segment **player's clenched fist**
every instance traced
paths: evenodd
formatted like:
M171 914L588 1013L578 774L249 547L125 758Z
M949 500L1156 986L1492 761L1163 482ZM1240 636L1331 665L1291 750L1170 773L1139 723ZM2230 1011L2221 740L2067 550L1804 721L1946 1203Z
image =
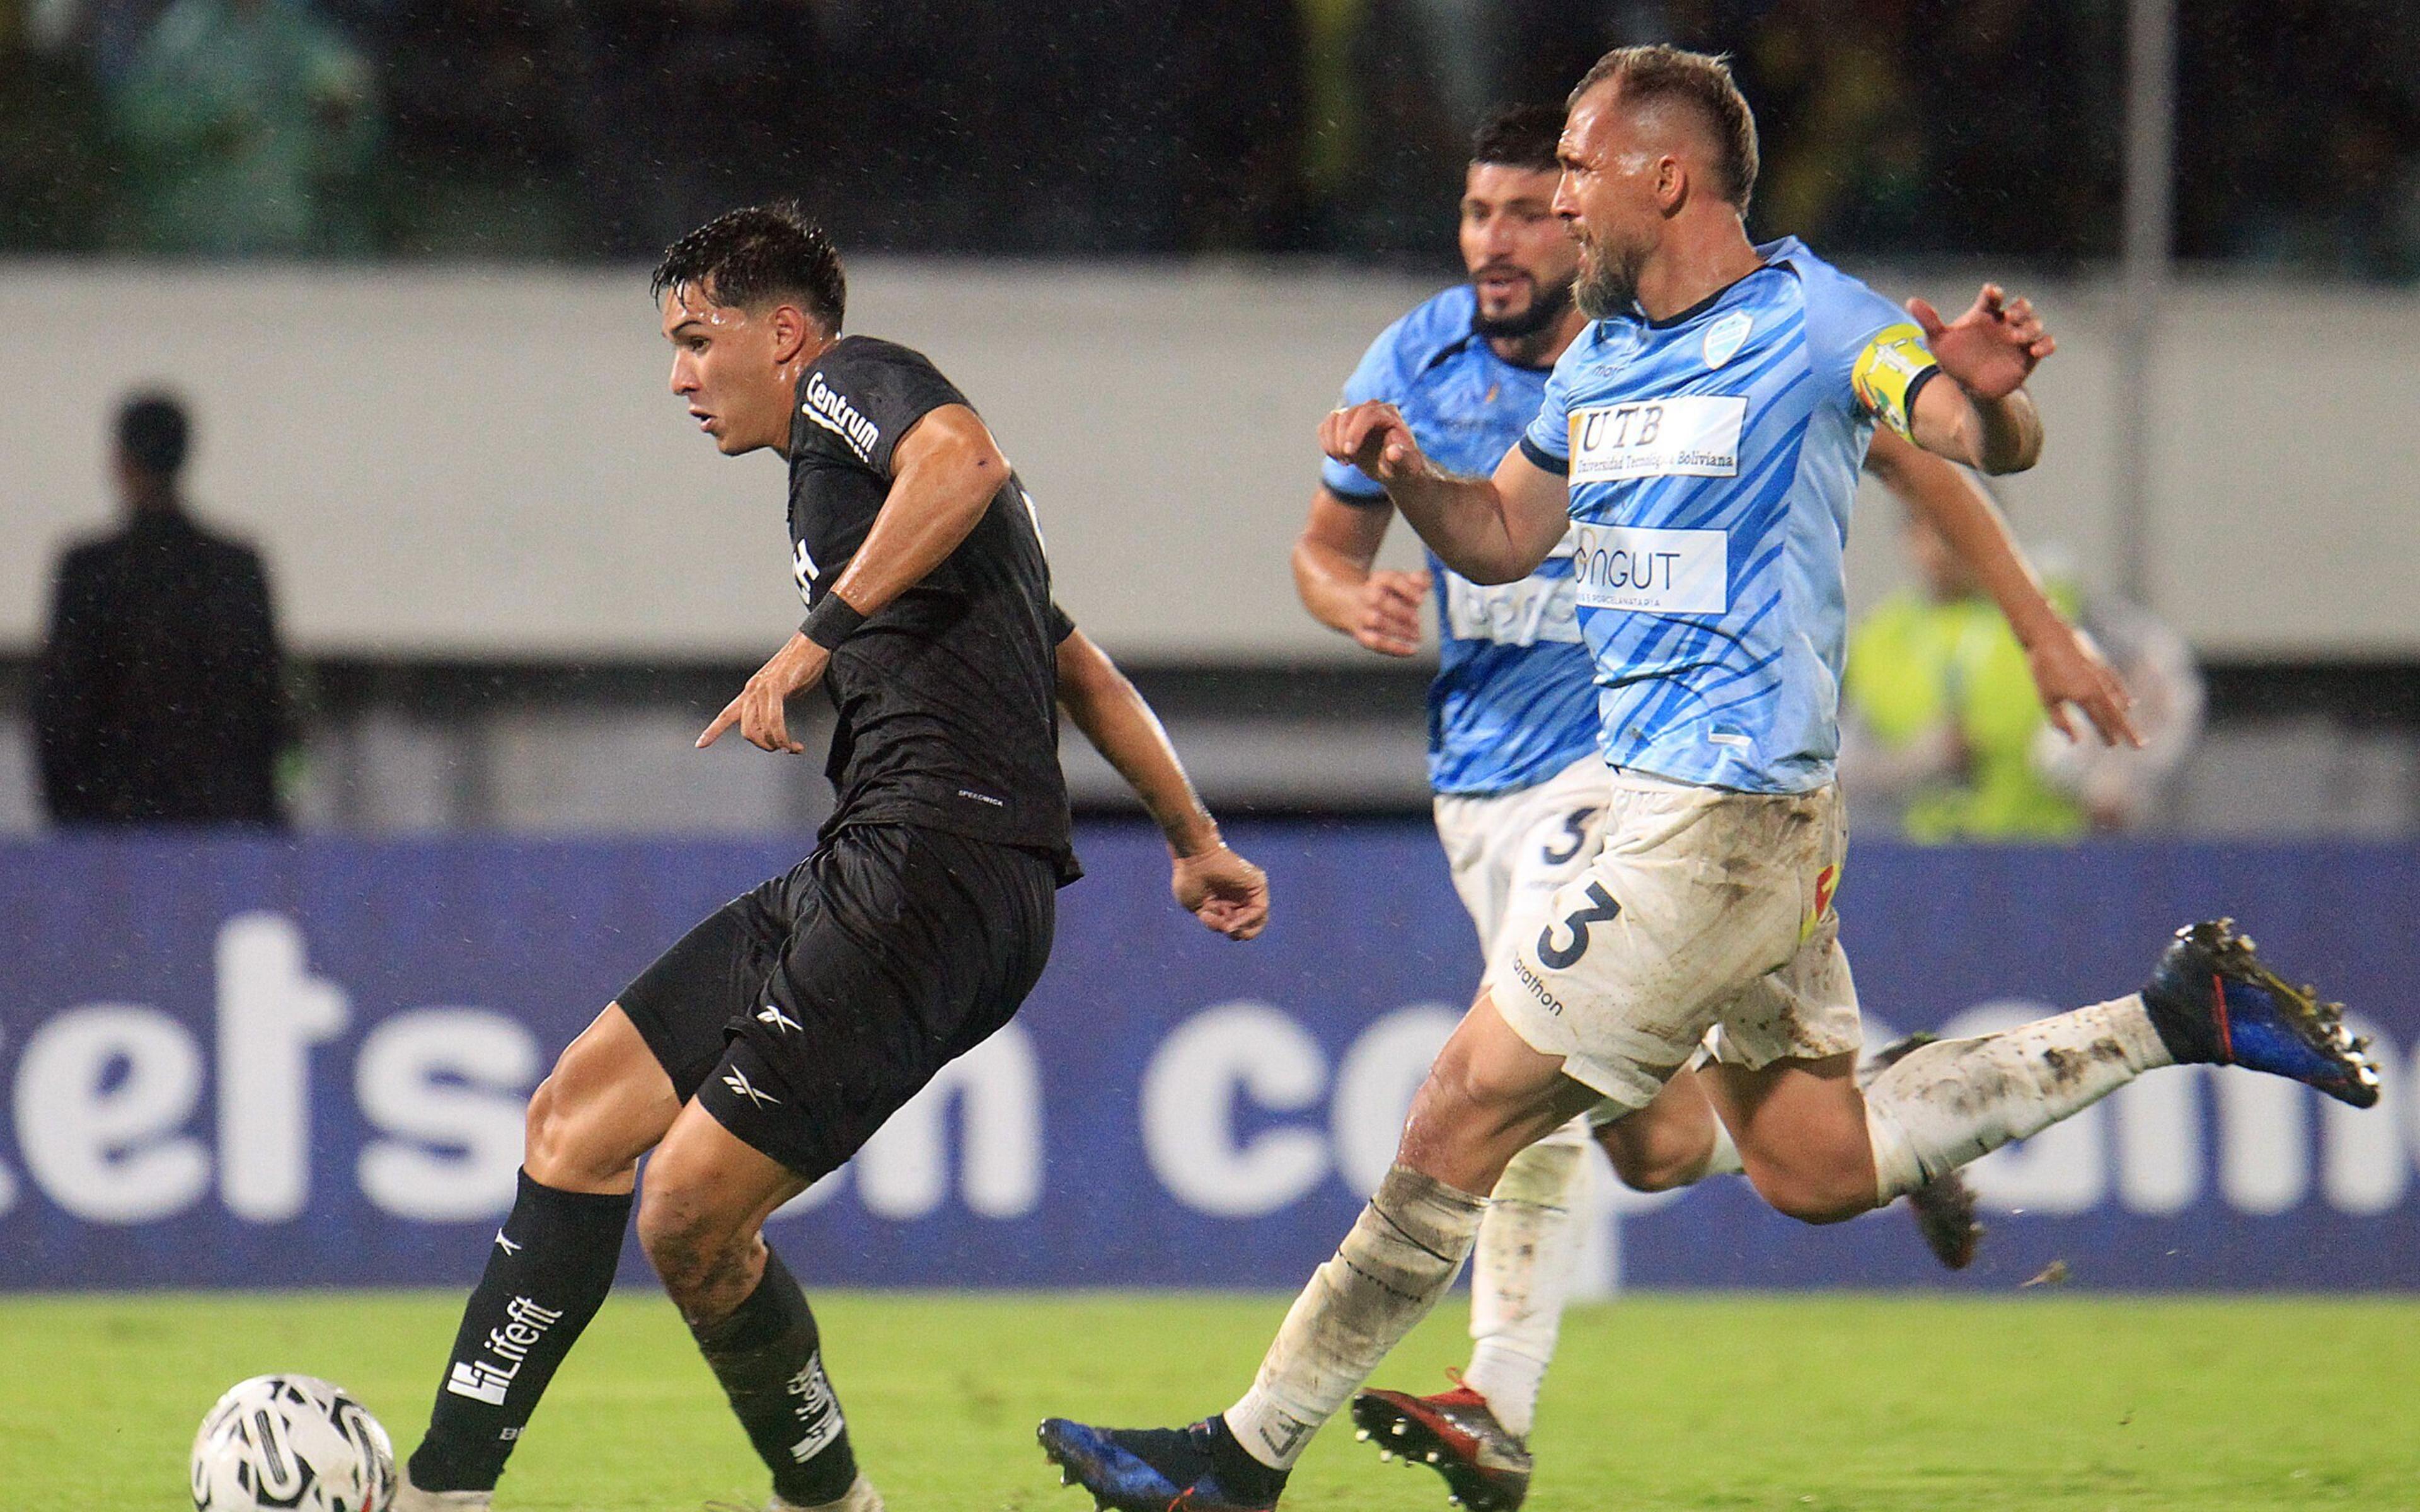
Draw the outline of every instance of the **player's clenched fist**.
M1331 410L1321 424L1321 444L1326 455L1338 461L1353 465L1381 484L1418 472L1427 465L1412 432L1394 404L1373 401Z
M1389 656L1410 656L1419 651L1420 635L1419 609L1434 583L1430 572L1374 568L1358 590L1355 607L1356 618L1350 632L1356 641L1367 649Z
M1171 887L1179 903L1209 928L1236 941L1249 940L1262 932L1270 912L1265 872L1221 842L1208 851L1173 860Z

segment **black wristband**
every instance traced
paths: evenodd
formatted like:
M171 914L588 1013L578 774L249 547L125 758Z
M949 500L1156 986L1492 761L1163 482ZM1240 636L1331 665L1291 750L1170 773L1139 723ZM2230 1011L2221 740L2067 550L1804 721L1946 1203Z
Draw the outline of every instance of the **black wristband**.
M811 609L800 626L800 631L807 639L828 650L834 650L864 623L865 617L834 593L828 592Z

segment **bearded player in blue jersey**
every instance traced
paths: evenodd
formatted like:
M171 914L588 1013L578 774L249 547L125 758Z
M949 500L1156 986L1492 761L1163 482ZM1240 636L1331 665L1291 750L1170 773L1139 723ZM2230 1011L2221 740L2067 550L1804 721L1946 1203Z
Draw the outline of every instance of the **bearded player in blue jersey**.
M1858 466L1878 424L1937 454L1997 473L2031 466L2043 434L2024 382L2055 347L2030 305L1990 287L1953 323L1917 301L1905 314L1789 239L1758 247L1744 229L1758 159L1753 117L1720 59L1660 45L1615 50L1585 76L1570 100L1555 208L1580 244L1578 301L1592 323L1559 360L1536 423L1485 479L1435 467L1398 409L1380 401L1345 408L1323 424L1323 449L1376 479L1444 563L1478 584L1518 582L1571 534L1580 628L1594 663L1608 782L1604 843L1533 938L1506 939L1484 989L1418 1092L1393 1166L1354 1228L1295 1302L1249 1392L1225 1412L1183 1429L1106 1430L1055 1418L1041 1427L1044 1450L1105 1506L1131 1512L1260 1512L1274 1507L1308 1440L1447 1290L1514 1154L1602 1102L1643 1108L1713 1035L1701 1084L1762 1196L1805 1222L1839 1222L2078 1111L2150 1069L2182 1063L2233 1064L2298 1080L2359 1108L2378 1102L2378 1074L2332 1006L2275 975L2224 919L2180 929L2140 991L1995 1035L1928 1044L1860 1087L1856 998L1833 912L1845 843L1833 765L1844 612L1841 550ZM2117 679L2050 606L1993 517L1965 517L1951 541L2009 615L2063 731L2082 717L2107 741L2133 739Z
M1440 666L1430 690L1429 761L1436 824L1455 884L1490 957L1499 940L1532 934L1548 923L1551 897L1593 860L1606 807L1593 662L1579 628L1570 535L1526 579L1487 588L1431 559L1426 572L1374 567L1393 511L1382 486L1348 463L1329 458L1293 558L1297 588L1312 615L1375 653L1408 656L1419 648L1420 601L1432 597L1439 619ZM1602 1104L1603 1125L1577 1118L1515 1155L1493 1194L1472 1254L1472 1356L1455 1389L1427 1396L1367 1391L1353 1405L1363 1436L1435 1466L1462 1503L1479 1512L1508 1512L1523 1502L1532 1464L1527 1443L1576 1257L1584 1153L1593 1138L1630 1188L1655 1193L1744 1168L1691 1070L1682 1070L1644 1109ZM1458 239L1469 280L1428 300L1379 334L1343 388L1344 404L1393 403L1434 464L1455 473L1491 471L1537 417L1553 363L1589 324L1573 300L1578 249L1553 210L1562 110L1521 105L1496 114L1476 133L1460 208ZM1990 501L1962 471L1883 431L1866 463L1920 517L1991 509ZM1927 1242L1952 1270L1971 1261L1978 1234L1972 1196L1953 1171L1910 1193Z

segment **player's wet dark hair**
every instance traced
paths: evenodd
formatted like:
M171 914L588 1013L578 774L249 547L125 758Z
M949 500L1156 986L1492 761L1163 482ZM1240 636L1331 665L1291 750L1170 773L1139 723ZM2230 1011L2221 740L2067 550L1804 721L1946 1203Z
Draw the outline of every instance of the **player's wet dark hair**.
M1613 79L1625 104L1640 104L1662 100L1681 100L1699 112L1716 147L1722 198L1745 214L1759 172L1760 157L1755 120L1730 72L1728 56L1698 53L1665 44L1621 47L1605 54L1575 86L1567 102L1573 108L1596 85Z
M190 442L190 424L186 410L175 397L164 393L151 392L133 394L122 404L117 416L116 438L120 453L138 471L153 478L171 479L180 471L186 459Z
M796 299L832 333L841 331L845 306L845 279L840 257L827 234L793 201L785 200L727 211L672 244L652 274L651 296L659 303L667 291L683 286L694 286L718 305L747 309L777 296Z
M1559 108L1538 105L1516 104L1497 109L1473 133L1471 162L1544 172L1559 172L1559 143L1566 114Z

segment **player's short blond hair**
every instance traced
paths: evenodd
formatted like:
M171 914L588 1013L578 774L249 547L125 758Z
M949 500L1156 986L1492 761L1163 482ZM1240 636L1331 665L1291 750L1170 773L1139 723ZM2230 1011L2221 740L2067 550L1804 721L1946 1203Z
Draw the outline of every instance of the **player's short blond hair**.
M1580 80L1569 96L1568 107L1575 108L1583 96L1601 84L1613 81L1624 103L1639 104L1665 100L1681 100L1698 112L1714 142L1721 197L1745 215L1761 165L1754 116L1733 79L1727 56L1699 53L1665 44L1621 47L1606 54Z

